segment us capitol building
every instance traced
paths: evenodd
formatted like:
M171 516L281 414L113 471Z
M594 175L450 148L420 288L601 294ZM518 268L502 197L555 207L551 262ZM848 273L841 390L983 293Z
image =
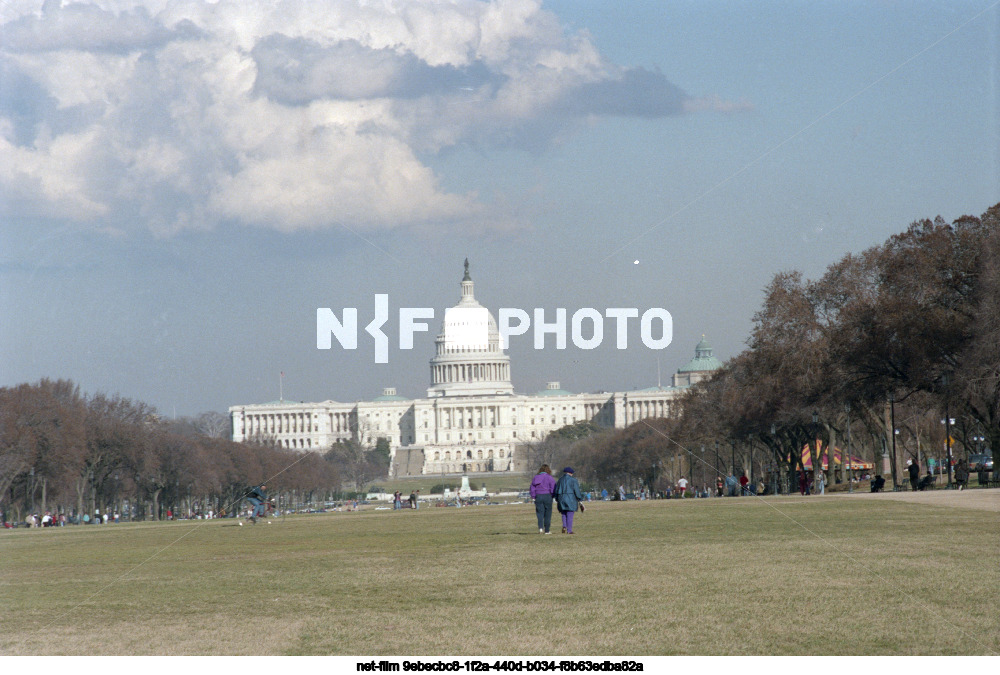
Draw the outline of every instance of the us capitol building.
M445 317L430 364L431 384L424 399L408 399L397 395L395 388L387 388L372 401L299 403L284 400L262 404L229 407L234 442L266 437L289 449L326 451L333 444L351 441L373 446L378 438L388 438L391 448L390 476L534 470L517 457L516 448L543 440L551 431L586 419L601 427L623 428L642 419L667 416L684 389L709 376L722 366L704 337L697 346L695 358L673 375L671 387L658 386L635 391L577 394L561 389L559 382L549 382L545 390L532 394L515 394L511 381L510 360L502 348L496 320L475 298L467 260L460 301ZM454 338L465 329L455 317L467 317L473 308L487 318L486 341L478 345Z

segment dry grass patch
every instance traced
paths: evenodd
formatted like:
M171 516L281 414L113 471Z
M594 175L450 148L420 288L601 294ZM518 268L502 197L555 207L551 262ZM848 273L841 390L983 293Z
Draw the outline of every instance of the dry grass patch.
M996 519L976 507L838 497L823 498L737 499L595 504L577 518L577 535L538 535L531 505L343 513L288 518L285 523L238 528L228 521L109 526L9 532L0 537L0 614L6 618L0 652L10 654L738 654L977 654L1000 651L996 562L1000 554Z

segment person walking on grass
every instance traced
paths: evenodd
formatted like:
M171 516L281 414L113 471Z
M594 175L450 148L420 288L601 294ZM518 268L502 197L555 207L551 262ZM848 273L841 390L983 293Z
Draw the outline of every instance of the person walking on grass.
M562 475L556 484L554 494L558 509L562 517L562 532L568 534L573 534L573 518L576 510L583 510L582 500L583 496L578 482L574 475L573 467L565 467Z
M252 510L249 519L251 523L256 524L257 517L265 515L265 504L267 501L266 484L261 485L250 488L247 494L247 500L252 504Z
M530 497L534 500L539 533L550 534L553 499L553 493L557 484L551 473L551 469L548 464L542 464L538 472L533 478L529 490Z
M969 472L966 460L963 458L958 460L956 465L954 474L957 487L960 491L966 487L968 480Z

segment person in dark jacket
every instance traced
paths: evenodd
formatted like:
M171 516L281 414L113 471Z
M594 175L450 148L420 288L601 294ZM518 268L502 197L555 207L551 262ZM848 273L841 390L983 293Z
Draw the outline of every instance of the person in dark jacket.
M553 499L553 493L557 484L551 473L551 469L548 464L543 464L532 480L529 491L530 497L534 500L539 532L545 534L550 534Z
M562 517L563 533L573 534L573 516L578 509L582 509L582 503L583 496L578 482L574 475L573 467L566 467L556 485L554 494L558 509Z
M256 517L264 515L264 505L267 500L266 485L262 484L259 486L251 488L247 496L248 501L252 504L252 509L250 519L251 523L256 524Z
M907 459L907 469L912 491L917 491L920 478L920 469L919 464L915 461Z
M968 481L969 471L968 466L965 459L963 458L958 460L955 469L955 480L959 490L963 490L966 486Z

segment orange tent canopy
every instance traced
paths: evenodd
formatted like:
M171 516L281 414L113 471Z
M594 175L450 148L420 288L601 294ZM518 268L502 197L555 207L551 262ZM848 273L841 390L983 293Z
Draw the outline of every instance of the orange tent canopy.
M874 464L853 455L847 458L849 462L843 467L848 470L874 470ZM805 468L810 470L813 468L811 452L812 448L812 444L806 444L802 449L802 461ZM821 441L819 441L820 460L821 466L824 471L829 469L828 460L828 447ZM834 445L833 449L834 467L841 466L847 453Z

